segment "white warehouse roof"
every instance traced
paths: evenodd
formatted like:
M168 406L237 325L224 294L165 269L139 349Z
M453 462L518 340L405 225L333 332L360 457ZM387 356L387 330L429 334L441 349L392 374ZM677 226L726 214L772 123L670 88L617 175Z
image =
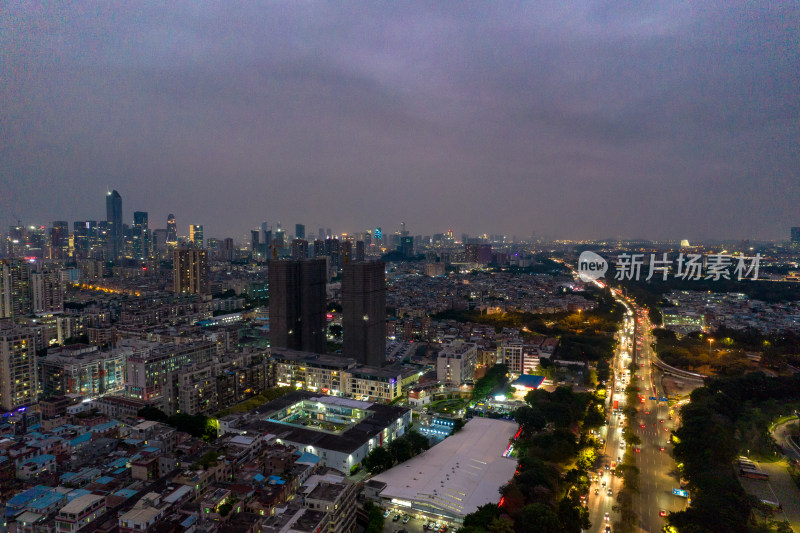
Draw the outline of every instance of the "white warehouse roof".
M502 456L519 426L513 422L483 418L472 418L460 432L447 438L435 446L410 460L372 478L388 485L380 494L381 498L399 500L398 504L412 505L415 509L428 510L459 519L487 503L496 503L500 500L499 488L513 478L517 465L517 460Z

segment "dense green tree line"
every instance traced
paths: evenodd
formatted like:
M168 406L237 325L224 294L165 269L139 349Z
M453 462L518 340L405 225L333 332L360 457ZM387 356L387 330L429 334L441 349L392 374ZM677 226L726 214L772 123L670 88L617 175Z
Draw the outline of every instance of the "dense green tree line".
M154 407L146 407L139 410L137 415L148 420L161 422L169 425L180 431L188 433L194 437L203 439L208 442L215 440L218 436L218 424L217 420L203 415L192 415L181 413L168 416L162 411Z
M692 493L692 504L688 509L669 515L668 522L680 532L739 532L762 531L752 518L751 512L757 503L745 493L735 476L733 465L735 458L744 451L741 432L737 430L740 421L747 418L748 412L764 403L777 402L794 402L800 400L800 374L791 376L768 377L761 373L751 373L740 377L711 379L705 386L692 392L690 402L681 409L681 425L675 432L674 456L682 465L681 469Z
M481 400L492 394L506 389L508 385L508 367L502 364L498 364L490 368L483 377L476 382L473 388L472 398L475 400Z
M430 445L428 438L416 431L412 430L390 442L387 446L374 448L362 461L362 465L365 469L374 474L387 470L396 464L401 463L428 449Z
M588 493L589 487L588 471L596 460L598 443L595 439L577 435L574 429L580 426L587 427L587 421L596 414L598 425L603 423L602 403L591 393L575 393L570 387L560 387L551 393L543 390L532 391L526 395L526 405L515 411L515 418L523 430L515 445L518 451L519 467L517 475L506 485L501 488L502 506L486 505L465 518L463 531L467 533L529 531L533 523L541 531L577 532L589 528L588 511L581 505L580 496ZM565 468L569 469L561 475Z

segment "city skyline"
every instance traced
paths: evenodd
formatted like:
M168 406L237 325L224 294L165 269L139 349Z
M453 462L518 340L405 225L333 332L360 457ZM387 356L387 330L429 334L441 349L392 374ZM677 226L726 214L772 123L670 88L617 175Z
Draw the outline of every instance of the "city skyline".
M408 224L404 221L398 222L394 231L389 224L381 226L376 225L361 229L343 231L323 224L316 233L311 226L306 234L306 224L296 222L293 234L291 224L278 220L261 222L239 233L235 237L218 235L208 237L215 241L230 239L239 246L251 246L254 233L258 233L259 243L264 237L264 232L280 231L284 240L280 246L292 244L285 239L302 239L311 244L324 233L329 238L372 236L379 232L385 239L391 236L412 239L428 236L435 242L434 236L452 236L452 242L469 245L472 239L494 242L518 243L527 242L578 242L629 241L650 240L643 236L607 236L603 238L561 238L538 234L534 231L526 236L522 231L508 234L488 232L480 232L476 234L463 233L452 229L426 228L411 231L407 230ZM15 227L35 229L48 229L62 233L68 238L71 224L107 223L111 227L126 227L135 234L145 229L147 234L138 237L149 241L155 231L163 232L167 239L173 246L179 244L204 248L204 224L185 223L183 228L178 224L176 216L170 212L166 219L165 227L159 227L157 219L150 225L149 211L134 211L129 225L121 214L124 199L116 189L106 193L106 219L56 220L46 223L17 220L19 227L16 223L8 225L8 231L12 232ZM785 227L785 237L774 239L690 239L694 242L716 243L746 241L761 243L792 244L800 240L800 226ZM652 242L685 242L689 239L677 238L652 239ZM10 234L4 234L0 230L0 236L11 239ZM116 239L112 239L112 250L122 245L114 245ZM428 242L416 240L412 246ZM112 256L116 255L117 251L112 251ZM299 237L297 231L303 231ZM120 224L114 220L122 220Z
M799 225L800 175L796 30L800 21L797 5L765 6L751 3L654 5L578 4L438 6L410 3L396 6L307 4L223 6L176 4L165 6L114 6L113 13L90 4L39 7L10 3L0 43L2 126L0 228L22 221L101 220L97 197L107 189L117 189L125 200L125 213L146 209L154 229L172 212L185 224L204 224L205 236L240 236L263 220L356 230L405 220L410 226L470 233L535 234L555 238L786 239L787 227Z

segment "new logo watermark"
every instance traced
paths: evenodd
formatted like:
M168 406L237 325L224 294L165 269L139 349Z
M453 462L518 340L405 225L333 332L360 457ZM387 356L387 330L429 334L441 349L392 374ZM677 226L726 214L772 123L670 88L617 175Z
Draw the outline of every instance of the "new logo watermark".
M650 254L649 262L645 264L645 254L623 254L618 255L614 263L615 273L614 280L641 280L643 272L647 274L644 280L649 280L654 277L666 281L672 272L675 279L690 280L729 280L758 279L761 255L757 254L752 257L717 254L704 255L680 253L674 260L669 258L668 254ZM602 256L590 251L585 251L580 254L578 261L578 274L581 280L588 282L603 278L608 269L608 263Z
M602 256L590 251L583 251L580 255L578 261L578 272L579 276L583 281L588 282L603 278L608 269L608 263Z

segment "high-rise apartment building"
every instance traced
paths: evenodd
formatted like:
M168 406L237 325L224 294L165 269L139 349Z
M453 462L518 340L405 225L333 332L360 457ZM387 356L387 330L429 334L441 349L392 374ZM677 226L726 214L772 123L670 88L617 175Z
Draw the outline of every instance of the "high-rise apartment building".
M178 249L173 252L173 289L176 294L209 294L208 268L207 253L205 250L197 249Z
M51 270L31 273L31 304L33 313L59 313L63 311L64 284L61 279L60 272L56 270Z
M326 293L326 262L322 259L269 261L269 286L270 338L271 346L318 353L325 353L327 348Z
M172 392L171 374L190 365L200 365L209 362L216 351L216 345L209 341L203 341L187 344L167 344L138 340L127 339L119 342L119 349L128 350L125 368L126 375L125 382L126 395L131 398L148 401L159 399L167 401Z
M190 225L190 240L193 246L197 248L204 248L203 225Z
M107 236L107 243L111 259L117 259L120 255L122 251L123 235L123 225L122 202L120 194L115 190L108 193L106 199L106 209L107 215L106 220L109 224L109 233Z
M379 367L385 365L386 335L386 298L385 263L378 261L374 262L350 262L343 265L342 276L343 338L342 352L344 356L353 358L360 363Z
M6 318L17 319L31 313L32 309L31 294L31 271L30 264L21 259L10 259L0 261L0 318Z
M33 329L20 327L9 321L0 321L0 407L4 410L11 410L34 402L37 397L36 361L37 335Z

